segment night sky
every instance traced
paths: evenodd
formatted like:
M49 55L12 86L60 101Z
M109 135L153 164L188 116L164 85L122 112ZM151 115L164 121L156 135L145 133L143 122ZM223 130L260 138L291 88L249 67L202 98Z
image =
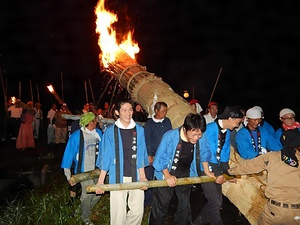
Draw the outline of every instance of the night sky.
M221 67L223 69L212 100L216 101L222 106L238 104L247 109L258 104L264 109L266 120L273 122L274 126L278 126L278 112L285 107L290 107L299 115L300 109L298 99L300 95L299 87L300 19L300 10L295 1L282 1L278 3L271 1L207 1L193 0L185 1L133 0L131 1L109 1L108 7L118 13L119 21L116 25L120 36L127 29L134 29L134 38L139 43L140 51L137 57L138 63L159 76L181 96L186 89L199 100L203 108L206 107ZM80 109L85 102L84 81L91 80L96 101L106 85L107 76L100 72L98 56L100 50L97 44L97 35L95 31L95 20L94 11L97 1L91 0L43 0L41 1L0 1L0 64L4 79L8 84L8 96L18 96L18 82L22 81L22 100L27 102L30 98L29 80L32 80L34 93L36 93L35 85L38 85L44 112L48 111L50 104L56 101L45 86L51 83L61 96L61 73L63 73L64 99L72 109Z

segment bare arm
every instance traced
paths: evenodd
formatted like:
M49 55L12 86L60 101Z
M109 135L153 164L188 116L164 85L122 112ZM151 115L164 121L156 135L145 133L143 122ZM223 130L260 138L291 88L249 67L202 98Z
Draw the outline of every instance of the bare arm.
M104 184L104 182L107 172L103 170L101 170L100 173L99 178L97 184L98 185ZM96 194L104 194L104 190L99 188L96 190Z
M148 181L146 177L144 168L140 168L139 170L140 180L141 182ZM145 190L149 189L145 186L141 188L141 190Z

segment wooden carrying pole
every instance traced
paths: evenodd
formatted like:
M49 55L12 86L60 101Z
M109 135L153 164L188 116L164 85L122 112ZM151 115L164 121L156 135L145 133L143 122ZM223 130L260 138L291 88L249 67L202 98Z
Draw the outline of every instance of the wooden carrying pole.
M123 183L113 184L95 185L87 186L87 189L86 187L87 192L94 192L99 188L103 189L105 191L111 191L128 190L139 189L143 187L151 188L160 187L164 187L168 186L167 182L164 180L150 180L152 181L140 182ZM194 177L178 178L176 184L177 186L180 185L196 184L200 183L215 182L215 179L207 176L200 176L198 177ZM230 176L224 175L229 180L235 178Z

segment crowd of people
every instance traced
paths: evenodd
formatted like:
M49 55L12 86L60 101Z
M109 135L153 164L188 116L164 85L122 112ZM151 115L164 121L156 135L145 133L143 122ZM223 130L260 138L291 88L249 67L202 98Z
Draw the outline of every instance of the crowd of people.
M210 102L204 112L197 99L191 100L190 105L194 113L187 114L181 127L172 127L171 120L167 117L168 107L167 102L155 102L152 115L148 115L140 104L131 101L127 99L120 99L111 108L108 102L104 103L104 107L98 109L91 103L84 104L81 111L76 113L79 119L71 121L65 118L64 114L72 114L66 103L61 104L59 111L54 103L47 114L47 141L48 145L66 144L61 166L72 190L78 190L78 185L71 182L71 175L85 172L100 168L99 178L81 182L80 210L82 219L85 224L93 224L90 217L91 209L99 200L105 190L98 188L94 194L87 194L85 189L86 185L101 185L107 182L111 184L153 180L165 180L168 186L149 189L143 186L142 189L110 191L110 223L114 225L123 224L141 224L145 207L151 206L149 221L151 225L165 224L171 197L176 194L177 200L177 207L174 217L174 224L217 225L223 224L220 212L222 205L222 183L227 182L237 182L236 179L226 180L224 174L235 175L257 173L263 170L268 171L269 175L265 195L269 200L258 220L258 224L286 224L281 221L289 221L289 224L300 224L300 171L299 167L300 151L300 124L296 119L296 114L292 109L284 108L278 113L282 126L276 129L264 119L264 110L259 106L254 106L246 110L239 106L226 106L220 114L218 102ZM23 104L18 100L9 107L10 117L10 134L12 139L16 139L16 147L22 150L26 148L35 148L34 139L39 137L39 128L43 115L40 104L29 102ZM193 222L191 217L190 198L192 185L177 186L176 181L180 178L201 176L204 175L211 177L216 181L200 184L207 202ZM246 161L234 168L229 167L230 152L232 148ZM101 124L100 118L112 119L113 123L109 124ZM278 176L285 179L280 180Z
M170 120L167 116L168 106L165 102L157 102L154 106L154 114L147 117L143 112L141 105L133 103L129 100L124 99L117 102L112 113L115 123L102 130L103 136L99 141L99 150L97 159L92 169L96 168L100 169L99 179L92 182L100 186L106 182L111 184L153 180L163 180L167 181L167 187L159 187L151 189L144 187L140 189L114 191L110 191L110 224L141 224L145 207L150 206L151 210L149 221L151 225L165 224L171 197L176 194L177 200L177 207L174 217L174 224L217 225L223 224L220 212L222 205L222 185L226 180L224 174L243 174L264 170L276 171L276 167L271 169L263 159L268 159L269 154L280 155L279 160L286 172L293 171L292 192L281 182L279 186L274 182L270 184L275 192L285 187L289 193L279 193L284 196L265 195L270 199L268 204L278 208L275 214L266 207L259 219L258 224L282 224L278 221L288 220L290 224L298 224L299 220L300 199L299 192L300 188L298 163L300 146L300 125L295 119L295 112L287 108L280 111L279 118L283 127L276 130L265 120L262 108L258 106L254 106L246 110L238 106L227 106L222 113L218 112L219 108L217 102L210 102L205 113L197 100L190 101L194 113L187 114L181 127L173 128ZM204 195L207 201L197 217L192 222L190 203L191 185L176 186L176 182L178 178L201 176L202 174L211 177L216 181L201 184ZM251 160L257 160L266 166L260 168L250 165L247 172L247 165L230 168L228 163L230 158L231 146L250 164ZM82 219L87 224L91 224L90 217L82 211ZM72 156L77 165L80 161L75 155L79 153L80 147L76 147L76 151ZM105 191L99 187L93 195L103 195ZM71 161L67 164L61 164L64 169L72 168ZM81 173L88 171L92 168L82 167ZM64 158L70 156L67 146ZM89 211L94 202L90 200L90 206L86 207ZM95 118L91 117L87 122L95 122ZM146 122L143 128L138 122ZM235 178L227 182L238 182ZM81 116L81 120L85 117L86 113ZM77 135L76 142L80 141ZM70 173L65 176L69 179ZM288 213L283 212L288 209ZM84 131L83 127L79 128ZM289 178L284 181L288 182Z

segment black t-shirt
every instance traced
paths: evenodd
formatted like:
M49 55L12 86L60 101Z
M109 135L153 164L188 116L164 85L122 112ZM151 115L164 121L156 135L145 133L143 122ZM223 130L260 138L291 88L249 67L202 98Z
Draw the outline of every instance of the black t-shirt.
M178 165L176 170L175 171L175 175L177 178L182 177L189 177L190 171L190 166L194 156L194 144L193 144L189 142L182 141L181 149L180 151Z
M124 158L124 169L123 167L124 172L124 176L129 177L131 177L131 164L132 154L133 136L133 129L120 129L122 141Z

